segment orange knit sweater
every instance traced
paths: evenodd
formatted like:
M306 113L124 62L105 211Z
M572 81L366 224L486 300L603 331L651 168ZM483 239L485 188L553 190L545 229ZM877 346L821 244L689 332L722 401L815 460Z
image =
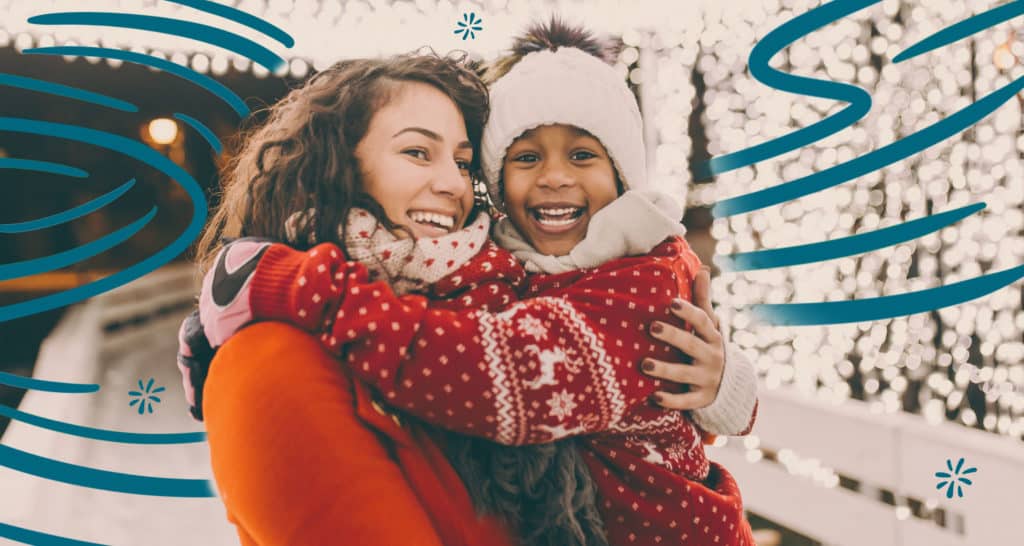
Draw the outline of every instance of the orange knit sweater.
M421 427L403 421L373 401L364 384L354 382L336 360L322 350L317 338L282 323L259 323L242 330L217 352L206 383L203 406L215 479L230 520L237 526L242 545L322 545L511 546L514 542L496 521L476 517L466 490L442 453Z

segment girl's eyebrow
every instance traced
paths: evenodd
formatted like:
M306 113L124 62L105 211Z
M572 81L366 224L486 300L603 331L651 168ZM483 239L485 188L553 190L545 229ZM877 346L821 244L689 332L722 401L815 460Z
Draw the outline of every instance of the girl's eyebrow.
M394 134L392 138L395 138L407 132L413 132L421 134L432 140L438 142L442 142L443 140L440 135L435 132L425 128L419 127L407 127ZM460 142L457 146L458 149L472 149L471 143L467 140Z

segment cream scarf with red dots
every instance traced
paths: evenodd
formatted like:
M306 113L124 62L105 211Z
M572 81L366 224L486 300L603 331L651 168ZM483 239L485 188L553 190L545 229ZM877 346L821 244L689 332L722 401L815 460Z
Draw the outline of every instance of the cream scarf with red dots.
M425 291L428 287L457 270L476 255L484 245L489 235L490 217L482 211L474 221L463 229L438 238L400 238L380 224L376 217L364 210L354 209L349 216L345 242L346 251L350 259L361 263L369 269L371 279L387 281L396 294Z
M554 274L580 269L595 268L611 260L623 257L644 255L671 236L682 236L687 232L681 221L684 212L674 198L663 192L645 189L627 191L591 217L585 238L565 256L554 256L541 254L524 238L508 217L503 218L496 223L493 238L498 245L508 250L523 263L527 271Z
M370 279L386 281L396 294L402 295L413 292L425 292L427 288L457 270L476 255L485 244L489 235L490 217L481 211L474 221L461 230L436 238L400 238L382 225L374 215L364 209L354 208L350 211L345 231L345 252L350 260L359 262L369 269ZM314 217L316 210L310 209L304 213L295 213L286 222L286 232L290 243L295 244L297 229L305 219ZM342 232L339 225L339 239Z

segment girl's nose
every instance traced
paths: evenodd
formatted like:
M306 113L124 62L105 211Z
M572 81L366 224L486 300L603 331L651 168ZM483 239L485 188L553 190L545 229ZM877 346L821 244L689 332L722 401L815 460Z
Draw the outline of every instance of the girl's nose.
M556 189L575 185L575 178L563 164L554 162L545 165L540 174L537 181L538 186Z

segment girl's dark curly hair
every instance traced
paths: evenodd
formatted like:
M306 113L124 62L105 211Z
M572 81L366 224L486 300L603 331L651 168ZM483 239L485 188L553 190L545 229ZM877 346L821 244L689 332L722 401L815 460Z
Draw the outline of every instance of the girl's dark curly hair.
M451 98L461 112L474 153L472 167L475 178L479 178L479 144L489 109L487 90L465 59L438 56L432 52L400 55L383 59L344 60L317 74L271 107L265 122L241 134L235 142L241 145L222 170L223 196L197 247L197 258L201 272L207 270L225 238L251 236L286 241L285 222L293 213L315 209L313 222L299 222L299 231L292 240L308 241L313 234L316 241L340 242L337 226L343 226L351 207L362 207L373 213L390 229L396 229L377 202L365 193L355 150L367 131L372 115L387 105L405 82L419 82L434 86Z

